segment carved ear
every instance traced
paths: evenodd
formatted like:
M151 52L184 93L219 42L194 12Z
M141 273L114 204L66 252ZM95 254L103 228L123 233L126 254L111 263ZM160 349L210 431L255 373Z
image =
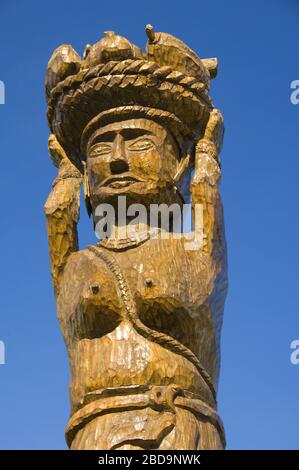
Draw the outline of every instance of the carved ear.
M85 204L88 214L89 218L91 216L92 212L92 208L90 200L90 188L87 171L86 162L84 161L82 162L84 170L83 180L84 194L84 198Z
M189 166L190 160L190 156L188 152L180 161L179 165L178 170L174 178L174 184L177 185L181 178L184 173Z
M174 181L174 185L177 190L183 199L184 203L189 203L191 196L189 187L191 179L191 158L189 153L185 153L187 154L180 160L178 169L173 181Z

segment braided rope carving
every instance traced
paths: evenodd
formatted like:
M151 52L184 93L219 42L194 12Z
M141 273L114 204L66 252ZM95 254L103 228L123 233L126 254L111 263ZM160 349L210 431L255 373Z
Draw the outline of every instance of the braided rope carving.
M160 66L154 62L143 60L136 60L128 59L120 62L113 61L95 66L90 69L83 69L77 74L68 77L51 90L49 101L48 103L49 109L53 109L55 101L59 98L59 95L64 94L73 89L77 88L83 84L100 77L103 78L106 86L111 86L113 81L117 81L120 87L125 86L126 79L133 76L137 81L139 77L145 77L150 78L155 81L158 86L165 86L165 82L182 87L183 89L192 93L200 97L210 105L210 99L208 95L208 91L207 84L192 76L188 76L181 72L175 71L170 66Z
M212 379L193 352L176 340L164 333L153 330L142 323L137 313L136 306L131 290L119 266L114 257L110 254L104 253L99 247L91 246L86 247L105 263L114 275L117 281L120 291L121 297L123 301L129 321L131 322L137 332L144 337L174 352L183 356L193 363L210 389L215 402L216 400L216 394Z

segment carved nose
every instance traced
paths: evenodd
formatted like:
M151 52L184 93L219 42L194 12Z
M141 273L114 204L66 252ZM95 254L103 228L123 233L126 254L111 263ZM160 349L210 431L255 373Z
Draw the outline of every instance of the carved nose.
M119 159L117 159L110 162L110 169L112 174L120 174L129 171L129 167L127 162L125 160Z

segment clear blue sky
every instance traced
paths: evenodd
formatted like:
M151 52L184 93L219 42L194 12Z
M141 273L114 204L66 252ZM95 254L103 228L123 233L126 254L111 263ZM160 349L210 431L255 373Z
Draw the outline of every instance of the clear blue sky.
M299 78L298 26L299 22L299 0L210 1L192 0L181 2L155 0L139 2L114 0L110 2L67 0L36 1L0 0L0 79L6 83L6 104L0 107L1 203L0 340L5 341L7 365L0 365L0 449L65 449L64 428L69 414L68 389L69 376L67 356L56 318L49 268L47 241L43 208L55 171L47 155L47 126L43 84L46 65L53 50L62 43L71 43L80 54L87 43L95 43L105 30L114 30L144 47L145 41L144 27L150 21L157 31L169 32L183 40L203 57L217 56L220 62L218 78L212 82L212 94L215 105L221 109L225 117L226 131L223 153L223 180L222 187L229 254L229 288L222 339L222 364L219 393L219 409L225 424L229 449L252 448L299 448L298 423L299 367L290 364L290 341L299 339L298 254L299 105L290 104L290 82ZM83 208L80 227L81 247L95 239Z

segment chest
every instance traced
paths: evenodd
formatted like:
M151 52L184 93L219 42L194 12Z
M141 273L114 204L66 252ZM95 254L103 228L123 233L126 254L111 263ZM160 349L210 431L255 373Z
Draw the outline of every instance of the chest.
M83 252L72 274L76 284L72 286L73 297L63 303L68 307L63 313L64 319L68 324L68 330L73 332L79 338L87 338L100 337L114 330L121 321L126 319L127 302L133 302L137 315L144 324L156 330L164 331L179 339L183 340L184 335L192 337L196 328L198 319L205 314L204 305L207 295L207 272L204 265L189 257L179 244L157 242L150 240L141 246L125 251L111 251L104 248L95 248Z

